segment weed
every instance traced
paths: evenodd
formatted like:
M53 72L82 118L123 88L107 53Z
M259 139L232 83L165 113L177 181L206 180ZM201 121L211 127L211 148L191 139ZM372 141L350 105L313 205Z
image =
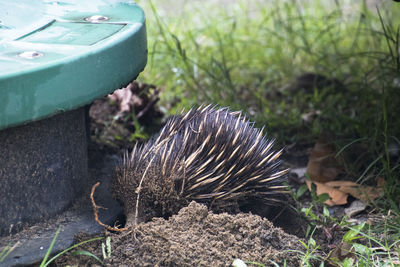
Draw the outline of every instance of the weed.
M321 261L321 259L319 255L318 256L318 251L320 248L317 244L313 237L314 232L315 228L314 229L308 237L307 243L301 240L298 241L303 245L304 249L305 247L305 252L298 251L298 253L301 257L301 266L314 266L310 263L312 263L312 261Z
M111 238L108 236L105 243L102 243L102 254L104 259L110 258L111 256Z
M0 254L0 263L4 261L7 256L19 245L19 242L17 242L12 246L9 245L9 244L5 246L5 247L1 249Z
M40 267L44 267L49 266L49 264L58 258L62 255L84 244L98 240L104 239L104 237L97 237L86 240L78 243L60 252L54 256L49 260L48 259L51 253L56 242L58 236L61 230L61 227L58 227L58 228L43 259L40 265ZM74 252L73 251L73 255L84 255L89 256L93 258L103 265L103 262L95 255L90 252L81 250L79 250Z
M398 266L400 241L398 239L392 240L386 238L382 239L381 233L378 234L372 227L364 223L357 225L349 228L348 232L343 237L343 242L346 243L351 244L351 248L348 252L356 257L349 256L345 260L335 262L341 266L355 266L345 264L357 264L357 266ZM387 235L386 231L382 234ZM396 229L400 231L400 228Z
M47 261L52 251L54 245L59 234L61 230L61 227L59 226L54 236L46 253L45 256L42 261L40 265L40 267L45 267L53 260Z

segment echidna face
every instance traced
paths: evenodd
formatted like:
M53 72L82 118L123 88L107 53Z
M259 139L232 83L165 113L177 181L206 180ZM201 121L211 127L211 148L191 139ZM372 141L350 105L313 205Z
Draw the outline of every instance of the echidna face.
M174 174L170 172L166 175L161 173L159 166L152 161L138 157L134 164L124 164L117 168L114 176L112 187L114 198L118 199L124 206L125 214L127 217L127 225L133 225L142 222L146 222L155 217L168 217L176 212L182 205L183 199L180 199L175 188L175 180L177 180ZM141 167L135 168L136 165Z

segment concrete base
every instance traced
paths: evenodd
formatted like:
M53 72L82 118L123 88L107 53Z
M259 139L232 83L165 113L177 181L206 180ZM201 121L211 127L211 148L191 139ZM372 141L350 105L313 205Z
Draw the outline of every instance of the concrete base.
M79 233L84 233L90 235L100 234L104 233L104 228L96 223L94 219L93 209L89 199L91 186L87 187L81 197L75 200L73 206L64 212L49 219L32 225L13 235L9 236L0 237L0 252L4 245L15 246L15 249L0 263L0 267L23 266L39 266L47 251L58 227L62 228L61 229L52 251L53 255L66 249L76 243L75 236ZM88 177L90 186L101 181L101 185L96 189L95 196L96 204L101 205L107 209L99 209L99 217L102 222L109 225L113 225L118 217L122 218L116 223L119 225L123 223L123 209L112 197L109 188L110 179L114 169L115 160L114 156L105 154L106 152L101 151L97 153L89 153L89 173Z
M50 217L60 213L70 206L73 200L79 196L87 185L86 181L87 173L87 140L84 107L80 109L63 113L47 119L0 131L0 236L10 235L20 231L23 227Z

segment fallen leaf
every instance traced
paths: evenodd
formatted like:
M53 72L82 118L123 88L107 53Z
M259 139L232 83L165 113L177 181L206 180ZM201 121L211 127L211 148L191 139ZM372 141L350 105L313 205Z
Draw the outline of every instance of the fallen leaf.
M321 137L317 142L311 152L307 166L307 172L310 177L313 181L320 182L325 182L334 180L341 171L338 162L335 157L336 155L336 150L334 145L327 141L326 142L327 137Z
M113 94L108 95L108 97L119 105L119 112L117 113L122 113L126 111L130 111L131 108L130 103L132 96L133 92L132 94L131 88L132 86L130 83L128 86L117 90L115 90Z
M384 195L384 190L382 186L373 187L371 186L360 185L351 181L332 181L325 184L328 186L330 186L337 189L341 191L349 194L355 198L360 200L364 202L365 204L369 204L376 199ZM384 184L384 182L378 180L378 184Z
M347 200L348 194L341 191L333 187L327 185L323 183L315 182L311 182L307 180L306 182L309 190L311 191L311 183L314 183L316 186L316 194L319 195L326 193L330 196L330 199L326 200L325 203L329 206L339 205L343 205L347 203Z
M385 178L383 178L380 176L379 175L377 182L377 186L380 187L384 187L386 183L384 179Z
M329 253L327 260L333 266L344 266L341 264L345 259L349 259L356 260L355 251L351 244L344 242L343 242L340 244L335 248L331 251Z
M360 185L352 181L343 180L339 180L337 181L330 181L325 183L328 185L328 186L340 188L341 187L347 187L358 186Z
M347 199L348 195L350 195L366 204L369 204L376 199L384 195L383 187L376 187L360 185L354 182L350 181L331 181L326 183L322 183L313 181L312 182L307 180L306 182L309 190L311 191L311 183L314 183L316 186L316 194L318 195L326 193L331 197L324 203L330 206L347 204Z

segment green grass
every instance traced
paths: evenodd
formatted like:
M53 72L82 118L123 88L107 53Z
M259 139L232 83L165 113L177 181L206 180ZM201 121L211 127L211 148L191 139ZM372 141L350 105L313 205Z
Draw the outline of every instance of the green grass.
M95 241L104 239L104 237L95 237L78 243L73 245L66 249L58 253L51 258L49 259L50 255L53 253L53 249L55 244L57 240L57 238L61 230L61 226L59 226L55 233L53 238L46 253L44 258L42 260L40 267L46 267L50 265L50 263L51 263L64 254L81 246L87 243L93 242ZM90 252L85 250L76 250L71 254L76 256L80 255L87 256L92 258L102 265L104 265L104 264L101 259L97 257L97 256ZM109 255L111 252L109 242L110 242L108 238L107 240L107 251L109 251ZM103 255L104 257L104 252Z
M343 244L346 243L351 245L351 253L355 256L353 257L335 261L342 266L399 266L400 264L399 260L400 244L399 238L400 224L391 229L388 228L387 222L384 223L385 229L381 232L376 232L377 229L364 223L352 227L348 227L348 231L343 237Z
M9 244L1 248L0 253L0 263L4 261L9 254L19 245L19 242L16 243L12 246Z

